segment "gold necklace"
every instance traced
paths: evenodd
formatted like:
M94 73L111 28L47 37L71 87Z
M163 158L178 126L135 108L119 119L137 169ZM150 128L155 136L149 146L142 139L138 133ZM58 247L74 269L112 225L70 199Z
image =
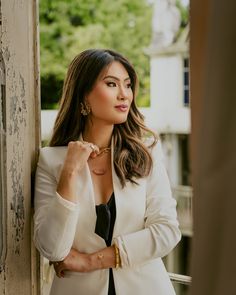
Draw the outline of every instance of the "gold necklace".
M91 170L93 171L92 172L96 175L98 176L102 176L102 175L106 174L107 170L103 168L96 168L98 169L95 168Z
M96 155L97 157L109 152L111 149L111 147L103 147L105 148L101 148L100 147L99 152L96 153Z
M95 168L97 167L93 168L91 166L91 170L95 175L100 176L104 175L107 171L107 169L103 168ZM112 149L109 147L103 147L105 148L100 148L99 152L95 154L97 155L93 158L90 159L92 160L96 159L96 158L101 156L109 152Z

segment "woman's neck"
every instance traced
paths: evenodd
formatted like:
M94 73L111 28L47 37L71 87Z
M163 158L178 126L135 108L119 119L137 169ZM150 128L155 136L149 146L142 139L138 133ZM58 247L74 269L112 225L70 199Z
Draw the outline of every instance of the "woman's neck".
M83 135L83 140L87 142L90 142L96 145L100 148L105 147L109 147L111 143L111 139L113 130L113 126L112 125L104 126L100 127L102 126L95 125L91 126L91 125L86 127L82 135Z

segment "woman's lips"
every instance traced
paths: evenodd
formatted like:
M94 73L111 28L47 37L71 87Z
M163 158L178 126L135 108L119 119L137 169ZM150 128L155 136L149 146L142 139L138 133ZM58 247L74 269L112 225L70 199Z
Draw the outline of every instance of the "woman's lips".
M116 109L122 112L126 112L128 109L128 105L119 105L114 107L116 108Z

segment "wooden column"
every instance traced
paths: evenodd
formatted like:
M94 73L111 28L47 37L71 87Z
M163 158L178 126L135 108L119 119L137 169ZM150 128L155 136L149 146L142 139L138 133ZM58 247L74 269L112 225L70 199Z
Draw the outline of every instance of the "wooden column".
M0 294L18 295L39 294L39 288L37 282L37 263L38 259L32 243L32 232L31 179L35 166L39 144L39 98L38 33L38 23L37 8L38 4L36 0L0 0L0 6L1 22L0 26L1 46L1 91L1 149L1 192L0 203L1 209L0 224L1 242L0 253L1 257L0 264Z
M235 0L222 1L218 0L191 0L191 43L190 47L191 65L192 131L192 163L194 198L194 231L192 261L192 273L193 281L190 295L210 295L235 294L236 290L235 280L236 268L236 237L235 233L236 223L236 121L236 60L235 56L236 48L236 4Z

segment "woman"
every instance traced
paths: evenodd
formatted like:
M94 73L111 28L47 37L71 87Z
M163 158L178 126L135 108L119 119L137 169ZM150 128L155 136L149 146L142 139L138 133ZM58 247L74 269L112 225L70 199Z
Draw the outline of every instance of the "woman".
M41 150L36 176L35 197L35 228L34 237L36 246L42 255L53 263L56 273L50 295L104 295L111 294L122 295L127 294L170 295L175 293L161 259L173 249L180 239L180 233L176 216L176 202L172 197L169 183L162 159L160 143L155 134L145 127L142 116L136 107L135 98L137 87L137 76L131 64L121 55L111 50L92 50L83 52L74 58L70 66L64 84L60 108L55 124L50 146Z

